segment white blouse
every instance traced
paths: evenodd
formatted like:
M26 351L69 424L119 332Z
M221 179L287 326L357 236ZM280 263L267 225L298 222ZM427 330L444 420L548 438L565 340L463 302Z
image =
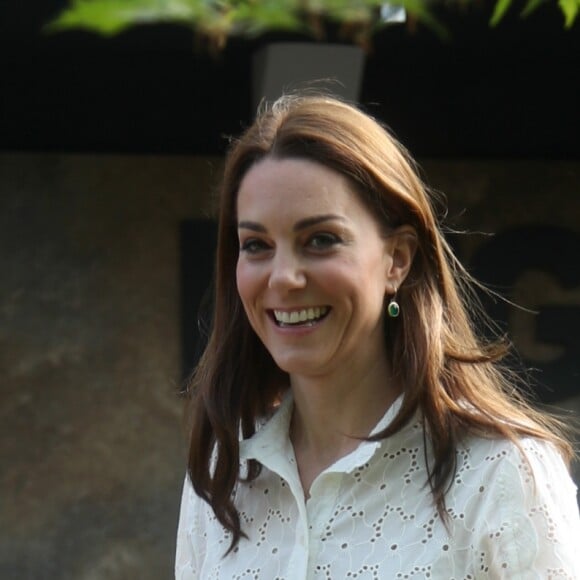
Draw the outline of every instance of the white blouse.
M457 450L457 471L446 499L448 526L444 525L437 513L426 480L423 431L420 421L413 421L396 435L379 442L364 442L319 475L312 484L308 501L304 497L288 432L293 403L288 396L273 417L254 436L241 442L241 460L256 459L264 466L260 475L253 483L239 483L234 498L241 517L242 529L248 536L226 557L231 535L222 528L208 505L195 494L187 478L184 486L178 532L175 570L176 580L245 579L279 580L324 579L423 579L446 580L502 579L541 580L580 579L580 521L575 487L558 453L548 444L531 439L521 440L527 461L513 443L498 439L471 438ZM397 400L372 432L384 429L396 414L402 399Z

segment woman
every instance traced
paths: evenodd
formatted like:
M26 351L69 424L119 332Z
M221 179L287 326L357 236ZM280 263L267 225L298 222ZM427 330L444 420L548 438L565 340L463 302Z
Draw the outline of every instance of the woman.
M227 158L221 195L213 330L192 382L192 423L188 476L184 486L177 545L176 577L181 580L196 578L436 578L580 578L577 552L580 530L575 488L565 467L572 454L555 421L531 409L519 396L498 362L505 350L501 344L487 344L474 332L472 283L444 240L427 193L405 151L378 123L353 107L325 96L284 97L263 113L232 148Z

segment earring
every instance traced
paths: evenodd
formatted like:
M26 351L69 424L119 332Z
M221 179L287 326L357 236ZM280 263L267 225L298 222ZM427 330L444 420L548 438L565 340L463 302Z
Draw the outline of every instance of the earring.
M397 318L399 316L400 312L400 307L396 299L397 289L396 291L396 287L393 295L389 302L388 307L387 305L387 310L389 317L393 318Z

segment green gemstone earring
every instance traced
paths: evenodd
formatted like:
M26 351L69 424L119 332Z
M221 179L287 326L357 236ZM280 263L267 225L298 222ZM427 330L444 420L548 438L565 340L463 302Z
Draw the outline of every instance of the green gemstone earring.
M387 305L387 310L389 317L393 318L397 318L399 316L400 312L400 307L397 301L396 300L396 288L394 294L390 300L388 306Z

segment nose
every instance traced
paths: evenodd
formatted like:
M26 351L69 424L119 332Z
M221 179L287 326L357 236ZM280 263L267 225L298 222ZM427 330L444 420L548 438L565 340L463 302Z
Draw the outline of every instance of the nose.
M268 282L268 288L282 292L290 290L304 288L306 284L306 276L303 265L298 257L293 252L278 251L273 259L271 263L271 269Z

